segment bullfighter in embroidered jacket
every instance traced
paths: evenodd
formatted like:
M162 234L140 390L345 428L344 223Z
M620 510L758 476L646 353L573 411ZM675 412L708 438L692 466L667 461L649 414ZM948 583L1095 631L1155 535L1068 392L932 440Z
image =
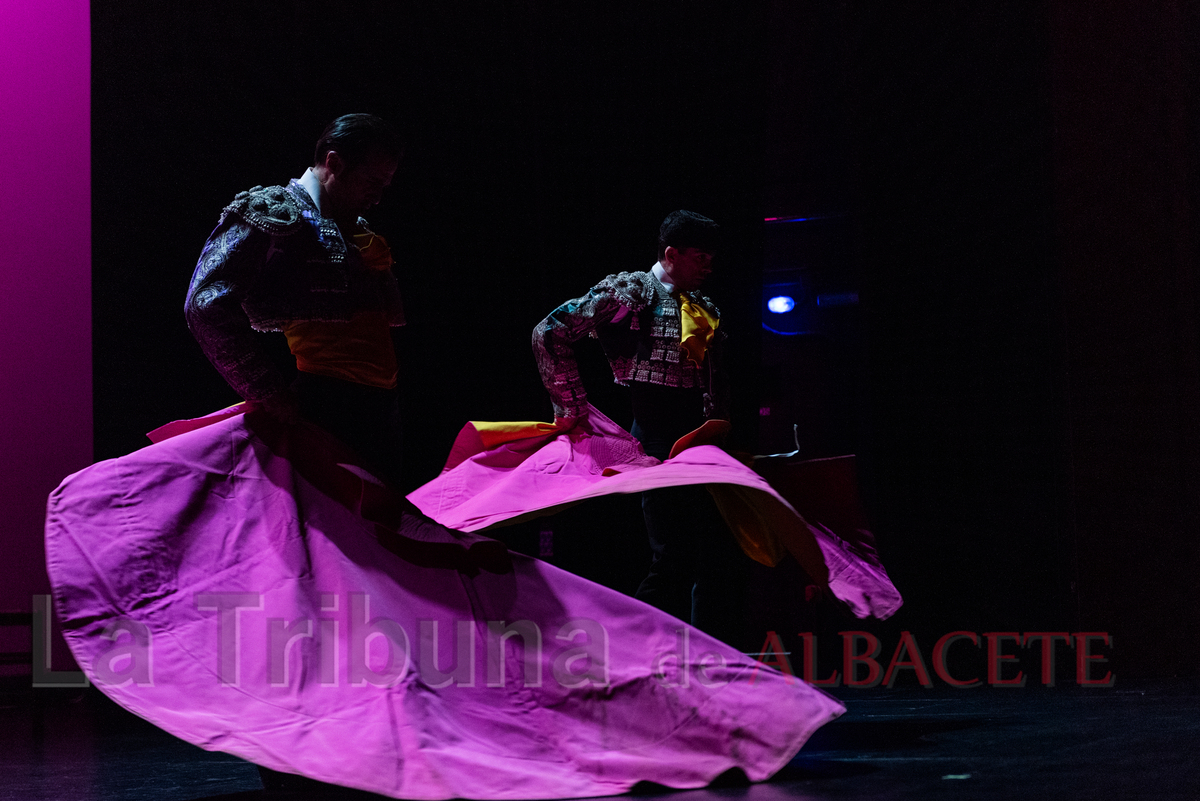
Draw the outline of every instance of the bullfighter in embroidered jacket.
M588 402L571 344L589 335L600 341L617 383L630 387L634 420L631 431L649 455L665 461L677 439L701 426L706 419L727 419L729 394L721 363L722 343L726 337L717 307L697 290L712 270L721 232L717 224L707 217L683 210L669 214L659 230L659 260L646 272L625 272L606 277L584 296L564 303L538 324L533 333L533 348L543 383L550 395L557 421L564 424L587 415ZM642 504L652 552L651 568L636 596L733 644L745 643L740 602L748 561L721 520L714 504L703 488L683 487L644 493Z
M397 365L390 329L405 322L389 247L359 215L378 202L396 170L401 151L399 140L385 121L366 113L341 116L327 127L317 144L313 166L284 186L258 187L239 194L224 210L195 267L185 306L187 324L207 357L235 391L246 400L289 422L305 417L333 432L387 475L394 475L399 459L399 410L397 396ZM270 356L270 344L261 332L283 332L297 361L299 377L290 387Z

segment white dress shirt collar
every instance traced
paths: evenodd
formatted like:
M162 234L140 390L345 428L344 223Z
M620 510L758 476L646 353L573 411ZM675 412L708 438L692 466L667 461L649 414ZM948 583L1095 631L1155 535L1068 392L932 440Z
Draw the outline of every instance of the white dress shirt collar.
M651 271L669 293L674 293L674 286L660 262L656 262Z

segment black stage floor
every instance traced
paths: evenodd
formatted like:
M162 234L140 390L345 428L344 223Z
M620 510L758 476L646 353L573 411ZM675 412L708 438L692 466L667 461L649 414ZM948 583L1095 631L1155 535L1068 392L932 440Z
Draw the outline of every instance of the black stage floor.
M1200 799L1200 680L1189 679L1099 688L916 689L839 691L848 714L820 730L795 760L770 782L752 785L728 776L707 789L675 792L652 786L639 787L635 795L682 801L817 799L1015 798L1032 799ZM9 686L0 709L0 799L18 801L247 801L314 797L303 793L265 794L254 765L190 746L116 707L95 690L30 691Z

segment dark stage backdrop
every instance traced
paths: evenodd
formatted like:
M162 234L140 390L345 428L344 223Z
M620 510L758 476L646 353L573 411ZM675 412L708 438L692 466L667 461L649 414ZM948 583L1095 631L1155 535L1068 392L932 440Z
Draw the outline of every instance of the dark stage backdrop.
M300 175L323 123L346 111L375 111L405 128L410 148L391 192L369 219L393 245L410 323L400 335L409 485L432 478L465 419L545 419L550 413L529 349L529 332L543 315L611 271L648 268L661 217L681 206L709 214L731 229L736 247L710 288L732 333L738 371L737 445L754 451L763 386L760 313L765 215L834 217L840 262L861 297L842 369L855 373L836 409L840 440L858 449L864 496L886 560L908 604L881 632L892 647L901 628L916 631L926 651L946 631L1112 631L1117 675L1160 675L1195 670L1197 615L1191 577L1197 571L1197 405L1195 223L1196 3L1184 0L1137 11L1106 1L1107 15L1086 15L1070 2L932 5L829 2L175 4L93 0L94 313L96 457L113 457L144 444L143 432L171 419L203 414L237 400L194 345L180 311L190 272L220 209L238 191ZM628 423L627 401L593 353L588 378L596 406ZM792 393L831 379L811 357ZM624 536L596 551L636 547L634 515ZM861 627L837 618L830 629Z
M843 117L817 113L851 140L848 175L859 262L865 349L860 442L870 504L893 574L910 602L890 625L926 632L919 641L951 631L1096 631L1113 636L1109 667L1120 677L1195 674L1200 656L1200 609L1194 588L1200 565L1200 297L1196 239L1200 156L1200 4L1189 0L1147 4L1062 2L949 4L820 3L789 5L794 30L821 27L827 64L845 64L849 80L809 72L824 89L795 89L783 107L798 120L807 97L821 98L843 109ZM822 168L809 170L792 140L793 196L845 196L822 187ZM794 122L792 129L812 143L837 138Z
M710 292L720 299L748 385L757 361L763 115L762 13L744 8L683 4L400 3L181 4L94 1L95 239L98 457L114 456L144 444L142 433L167 420L206 413L238 400L204 359L182 321L182 302L198 254L221 209L239 190L300 176L324 123L343 112L371 110L401 125L408 138L407 156L384 202L368 216L393 247L409 323L399 336L410 484L436 476L458 428L468 419L548 419L551 413L530 349L530 331L550 310L613 271L647 269L656 259L657 225L674 208L695 209L729 226L737 243ZM628 423L628 402L600 369L588 377L596 406ZM738 422L752 444L756 416L751 412ZM753 410L753 392L745 392L741 406Z
M929 627L924 643L956 628L972 632L1074 629L1069 608L1071 552L1061 515L1067 503L1059 291L1054 236L1050 49L1045 5L1004 3L906 13L898 7L866 4L857 25L860 38L855 135L859 140L860 245L865 266L862 295L867 328L868 435L875 458L865 465L880 523L905 531L907 546L896 561L897 578L922 616L911 628Z

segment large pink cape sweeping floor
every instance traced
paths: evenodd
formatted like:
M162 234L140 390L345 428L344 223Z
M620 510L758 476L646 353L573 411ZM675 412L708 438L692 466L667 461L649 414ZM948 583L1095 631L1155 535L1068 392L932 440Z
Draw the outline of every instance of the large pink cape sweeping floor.
M617 794L644 780L678 788L703 786L731 767L741 767L753 781L768 778L793 756L814 730L845 711L837 701L796 679L772 670L645 604L523 556L508 553L486 537L449 530L405 511L403 502L342 466L354 458L310 427L285 428L264 416L235 415L69 476L50 497L46 537L49 570L65 635L81 668L111 699L176 735L205 749L226 751L270 768L401 798L535 799Z
M435 521L461 531L477 531L609 494L640 492L668 486L705 483L713 491L720 509L735 523L744 522L744 547L772 565L787 549L821 586L825 586L858 617L889 618L902 604L902 599L876 555L869 532L842 526L841 536L817 520L807 521L766 480L719 448L707 445L689 448L663 463L645 455L637 441L626 431L592 407L587 417L571 430L547 430L536 435L488 445L471 423L457 437L442 475L409 494L408 499ZM775 561L768 561L765 551L777 551Z

